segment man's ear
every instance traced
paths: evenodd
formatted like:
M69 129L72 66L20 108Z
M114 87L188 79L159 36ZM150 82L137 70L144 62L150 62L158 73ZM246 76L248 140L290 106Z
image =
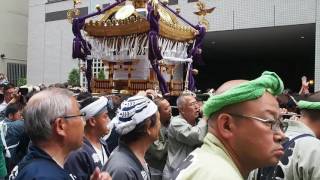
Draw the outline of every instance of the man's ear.
M151 121L149 120L148 119L145 125L147 134L150 135L152 132Z
M222 137L226 139L230 138L230 137L234 136L234 130L236 126L235 125L234 120L231 115L224 113L220 113L222 114L219 114L217 119L216 120L217 126L217 130Z
M9 119L13 119L14 114L10 113L8 116Z
M185 108L181 107L178 109L180 114L184 114L184 109Z
M91 126L93 127L96 126L96 122L95 118L92 117L90 118L85 122L87 123Z
M58 118L54 121L53 128L54 132L61 136L66 136L66 122L62 119L64 118Z

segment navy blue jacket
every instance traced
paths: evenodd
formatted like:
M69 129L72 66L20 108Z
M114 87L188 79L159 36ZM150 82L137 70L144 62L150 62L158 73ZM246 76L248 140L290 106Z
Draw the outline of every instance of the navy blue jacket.
M106 141L106 142L108 145L109 151L111 152L118 146L119 142L120 135L116 132L115 127L114 127L111 132L110 136L109 137Z
M75 176L69 173L58 165L51 157L51 156L39 148L32 144L29 148L28 154L24 157L22 161L14 168L10 175L9 179L22 180L75 180L76 178Z
M82 147L79 149L70 153L64 166L65 169L73 174L77 176L77 180L89 180L91 175L94 171L96 167L98 167L102 170L103 165L100 160L92 156L94 156L98 157L96 152L95 150L89 141L85 138L84 138ZM110 155L106 143L102 141L100 141L103 146L105 149L108 156Z
M112 153L108 161L105 166L102 170L107 171L112 177L112 179L117 180L150 180L151 174L150 176L150 171L148 172L147 173L138 159L126 144L125 144L120 141L118 146Z

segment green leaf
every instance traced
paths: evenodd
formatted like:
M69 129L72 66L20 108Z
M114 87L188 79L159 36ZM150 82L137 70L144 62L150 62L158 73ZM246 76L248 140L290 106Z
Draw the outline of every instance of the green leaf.
M17 86L19 87L27 84L27 79L25 78L19 78L17 82Z
M80 86L80 76L79 69L74 68L74 70L73 68L69 74L68 79L68 84L74 87L75 86Z
M102 70L101 68L98 74L98 80L105 80L106 79L103 67Z

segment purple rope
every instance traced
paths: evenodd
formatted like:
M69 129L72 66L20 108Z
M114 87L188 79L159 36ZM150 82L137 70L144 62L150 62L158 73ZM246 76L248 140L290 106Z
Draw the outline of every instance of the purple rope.
M196 29L196 26L195 26L184 18L177 13L165 4L160 1L159 2L160 4L167 9L173 13L182 20L189 25L195 29Z
M203 62L201 58L200 51L206 31L204 27L200 26L199 25L195 26L192 24L169 7L163 3L159 1L160 4L167 9L173 13L183 21L195 29L198 30L199 34L197 35L194 48L188 53L188 58L192 57L193 61L194 62L198 62L199 64L203 64ZM188 89L192 91L195 90L195 81L192 73L192 69L193 65L192 64L189 72L188 85Z
M194 62L198 62L199 64L203 64L203 60L202 62L201 57L200 50L201 52L201 46L203 42L204 38L206 32L205 27L197 25L196 28L197 29L199 33L196 37L195 44L193 48L188 52L188 58L192 57L193 61ZM191 67L189 71L188 85L188 89L192 91L196 89L195 82L192 72L193 66L192 64Z
M73 47L72 56L75 60L75 58L79 58L83 60L85 60L86 56L91 54L90 49L91 51L91 46L83 37L81 33L81 29L83 29L85 23L85 19L98 15L124 2L126 0L119 0L119 1L109 6L108 6L101 10L84 16L80 17L74 19L72 23L72 30L75 37L74 36L73 43Z
M75 37L74 36L73 43L73 47L72 56L74 59L77 58L88 61L87 62L87 66L85 74L87 80L88 86L88 90L91 94L92 90L91 88L92 70L92 59L87 59L86 57L91 54L91 46L83 37L81 33L81 29L83 29L85 22L86 19L100 14L120 4L126 0L118 0L117 2L111 5L106 7L102 10L93 13L80 17L74 19L72 23L72 31Z
M196 37L195 44L194 48L191 50L191 54L189 54L189 57L193 56L198 53L199 53L199 49L201 49L201 46L203 42L206 32L206 31L205 27L197 25L196 28L197 29L199 33Z
M147 7L148 11L148 16L147 18L150 24L150 29L148 35L149 42L148 47L148 58L152 66L152 67L156 74L159 82L159 87L163 95L169 93L169 91L166 82L161 73L159 69L159 66L157 61L163 59L160 49L158 45L159 24L159 22L160 17L159 14L155 15L154 10L151 4L149 2Z

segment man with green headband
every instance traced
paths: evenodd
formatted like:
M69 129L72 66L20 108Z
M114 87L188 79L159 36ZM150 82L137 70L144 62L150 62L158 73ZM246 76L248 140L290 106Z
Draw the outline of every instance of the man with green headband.
M205 138L203 145L192 152L180 165L172 178L179 180L196 180L200 179L221 180L241 180L247 178L249 174L253 169L277 164L284 152L281 143L284 138L283 132L285 128L284 124L279 120L280 114L279 106L274 96L282 92L283 88L283 84L281 80L275 73L269 72L264 72L261 77L251 81L241 80L236 80L228 81L218 88L216 92L204 105L204 114L208 118L208 133Z
M318 92L301 98L304 100L300 100L297 104L300 110L301 114L300 118L296 116L284 121L286 121L289 125L285 135L289 138L283 145L285 150L285 154L280 160L277 166L259 169L259 171L256 171L251 174L249 179L266 180L273 179L296 180L313 180L320 179L320 140L319 142L320 134L320 92Z

